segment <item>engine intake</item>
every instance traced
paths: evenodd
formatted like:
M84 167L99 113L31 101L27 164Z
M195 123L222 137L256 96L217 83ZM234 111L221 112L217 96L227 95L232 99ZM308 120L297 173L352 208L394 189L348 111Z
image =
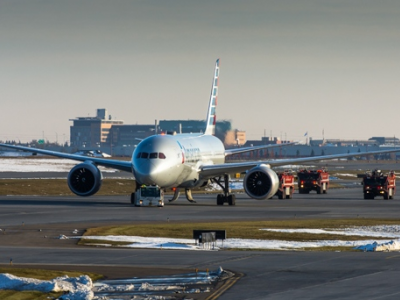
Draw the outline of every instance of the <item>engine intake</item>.
M102 180L103 178L101 173L99 169L93 163L87 162L79 164L72 168L68 175L68 185L71 191L77 195L85 197L90 196L98 192L102 184Z
M279 187L279 179L276 173L266 165L262 164L255 167L248 171L244 179L243 183L245 191L249 197L259 200L264 200L273 197L277 191Z

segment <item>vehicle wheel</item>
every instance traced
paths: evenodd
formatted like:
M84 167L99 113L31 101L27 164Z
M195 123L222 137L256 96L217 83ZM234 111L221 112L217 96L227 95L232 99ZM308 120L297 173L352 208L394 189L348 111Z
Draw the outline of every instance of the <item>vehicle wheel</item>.
M326 189L322 192L325 194L327 194L327 189Z
M236 196L232 194L233 195L229 195L228 198L228 204L232 206L236 205L235 204L236 198Z
M131 193L131 199L130 197L131 204L134 204L135 202L135 193Z
M220 194L218 194L217 197L217 205L223 205L224 203L224 195Z
M280 191L278 191L277 196L278 194L278 199L283 199L283 193Z
M389 191L389 199L393 199L394 191L395 190L391 189Z
M298 189L299 194L304 194L305 193L303 189L299 188L299 191Z
M322 188L323 187L318 187L316 190L317 194L321 194Z
M367 199L369 199L369 194L365 193L364 192L364 197L365 201Z
M384 200L388 200L389 198L388 193L384 193L383 198Z

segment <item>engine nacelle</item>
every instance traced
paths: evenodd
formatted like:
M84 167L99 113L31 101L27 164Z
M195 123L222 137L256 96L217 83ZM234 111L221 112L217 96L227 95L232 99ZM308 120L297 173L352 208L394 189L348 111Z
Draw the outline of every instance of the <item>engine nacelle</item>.
M87 162L79 164L72 168L68 175L68 180L67 178L68 185L71 191L77 195L85 197L90 196L98 192L102 184L103 177L99 169L93 163Z
M244 188L247 195L254 199L261 200L269 199L275 195L279 187L279 179L276 173L267 166L268 165L261 164L249 170L246 175L243 182Z

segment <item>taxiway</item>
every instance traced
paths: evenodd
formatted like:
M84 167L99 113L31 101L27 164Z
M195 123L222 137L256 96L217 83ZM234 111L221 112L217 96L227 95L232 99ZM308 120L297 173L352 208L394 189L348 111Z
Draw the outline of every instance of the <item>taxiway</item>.
M0 251L1 263L7 265L11 257L14 264L42 267L70 267L108 270L117 277L119 268L122 276L126 276L126 270L147 270L164 272L171 270L215 269L220 266L244 275L237 282L221 295L217 299L353 299L357 298L374 299L393 299L400 294L397 281L400 275L400 253L269 251L195 251L99 248L76 246L74 240L60 240L55 238L60 234L71 235L72 230L77 229L80 235L88 227L121 224L176 222L201 222L285 219L336 218L389 218L398 219L400 210L399 196L393 200L363 200L361 187L331 190L325 195L310 194L306 195L295 194L293 200L277 200L259 201L250 199L244 193L237 196L237 206L215 206L215 195L196 195L197 204L190 204L183 198L162 208L142 207L132 207L127 196L82 198L74 197L6 197L0 196L0 228L7 230L0 235ZM230 228L225 228L228 236Z

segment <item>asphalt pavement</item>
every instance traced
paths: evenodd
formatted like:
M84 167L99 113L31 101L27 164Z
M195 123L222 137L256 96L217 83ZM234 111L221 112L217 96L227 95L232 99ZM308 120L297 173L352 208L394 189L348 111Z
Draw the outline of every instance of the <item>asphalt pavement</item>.
M15 265L64 267L79 266L88 269L101 269L118 277L118 270L121 269L121 277L127 275L126 269L148 270L152 274L175 270L214 269L221 267L240 274L241 278L226 290L218 299L361 299L397 299L400 293L397 281L400 275L400 253L326 252L284 251L198 251L98 248L78 246L74 240L57 240L59 234L72 235L72 230L77 229L80 235L87 228L106 225L175 222L200 222L323 218L383 218L398 219L400 210L400 195L396 196L394 200L363 200L361 188L332 189L325 195L310 194L306 195L294 194L294 199L258 201L250 199L244 194L237 195L237 206L216 206L216 195L195 195L198 204L189 203L182 197L174 203L166 204L164 208L146 207L134 207L130 205L129 198L121 196L80 198L78 197L0 196L0 228L4 230L0 237L0 263L7 265L11 257ZM227 233L229 239L229 228L225 228Z

